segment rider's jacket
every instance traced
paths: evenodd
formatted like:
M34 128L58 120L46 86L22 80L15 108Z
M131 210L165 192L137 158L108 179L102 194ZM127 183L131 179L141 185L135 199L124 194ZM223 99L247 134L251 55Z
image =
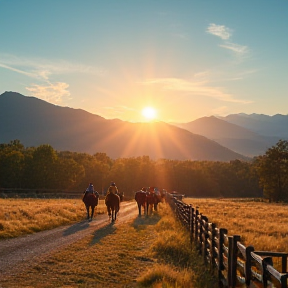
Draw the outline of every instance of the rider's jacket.
M115 186L110 186L108 189L107 194L111 193L114 194L118 194L118 188Z

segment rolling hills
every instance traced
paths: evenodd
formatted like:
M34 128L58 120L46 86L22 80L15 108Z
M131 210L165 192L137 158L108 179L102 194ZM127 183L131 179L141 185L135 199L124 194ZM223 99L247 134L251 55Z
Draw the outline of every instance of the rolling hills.
M193 133L205 136L228 148L241 154L251 157L261 155L270 147L276 144L279 139L287 139L288 135L288 130L286 134L285 132L288 129L285 123L285 119L288 120L288 116L281 115L282 122L273 122L275 118L265 115L259 115L258 119L265 119L265 121L261 120L257 120L256 113L251 116L241 114L233 115L219 118L214 116L200 118L187 123L175 123L174 125L185 129Z
M247 157L235 152L204 136L192 133L189 131L164 122L146 123L133 123L122 121L118 119L108 120L102 117L87 112L83 110L57 106L36 98L25 96L15 92L6 92L0 95L0 143L7 143L15 139L19 139L26 147L44 144L49 144L55 149L59 151L66 151L83 152L93 154L99 152L104 152L110 157L115 159L121 157L134 157L146 155L153 159L166 158L164 159L228 161L236 159L243 159L247 160Z

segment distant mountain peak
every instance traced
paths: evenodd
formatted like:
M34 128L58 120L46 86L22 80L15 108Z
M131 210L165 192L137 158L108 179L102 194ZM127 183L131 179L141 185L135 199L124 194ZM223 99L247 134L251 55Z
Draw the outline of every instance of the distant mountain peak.
M152 159L200 160L221 161L228 161L237 159L248 160L246 157L227 148L222 146L218 143L201 135L197 135L185 130L164 122L150 123L132 123L118 119L112 120L108 120L83 110L66 107L57 106L33 97L26 97L18 93L12 92L6 92L0 96L0 143L8 143L12 140L19 139L24 146L37 146L43 144L50 144L54 149L62 151L83 152L93 154L99 152L105 153L110 157L115 159L125 157L135 157L147 155Z

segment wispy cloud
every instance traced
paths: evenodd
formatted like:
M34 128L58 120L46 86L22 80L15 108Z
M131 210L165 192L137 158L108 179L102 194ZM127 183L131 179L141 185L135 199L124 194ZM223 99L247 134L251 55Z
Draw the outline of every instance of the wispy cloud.
M219 46L233 51L234 52L238 53L236 54L242 54L240 55L248 53L249 50L247 46L240 45L233 43L227 43L225 44L219 45Z
M224 40L225 40L229 39L232 35L232 33L233 31L229 28L223 25L217 25L213 23L211 23L207 29L206 32L210 33L211 34L219 37Z
M242 103L243 104L251 103L251 101L244 100L240 99L236 99L230 94L225 92L223 87L210 87L208 81L203 81L195 82L177 78L159 78L155 79L149 79L141 83L144 85L161 85L163 89L178 91L183 91L188 92L192 95L199 96L203 96L217 99L226 102Z
M45 59L39 58L20 57L18 56L4 53L0 53L0 67L7 69L16 73L21 74L33 79L38 82L37 84L33 83L26 88L33 96L55 104L61 103L64 98L69 97L70 93L68 90L69 84L61 82L54 82L50 79L57 77L60 75L75 73L81 73L90 74L98 76L103 76L108 72L103 69L77 63L73 63L63 60L57 60L53 61Z
M30 72L23 71L23 70L11 67L2 63L0 63L0 67L13 71L17 73L25 75L29 77L36 78L36 75Z
M63 102L63 98L69 98L70 94L69 90L68 92L69 85L66 83L60 82L56 82L58 83L49 83L51 84L45 86L43 85L32 84L32 86L30 87L26 87L27 90L32 93L32 95L36 97L51 103L57 104L61 104Z
M219 44L220 47L227 49L233 52L238 58L243 59L245 55L247 55L249 51L249 50L248 46L241 45L231 42L226 41L231 38L233 35L233 30L223 25L219 25L212 23L208 26L208 27L206 31L207 33L220 37L223 41L224 39L224 44Z

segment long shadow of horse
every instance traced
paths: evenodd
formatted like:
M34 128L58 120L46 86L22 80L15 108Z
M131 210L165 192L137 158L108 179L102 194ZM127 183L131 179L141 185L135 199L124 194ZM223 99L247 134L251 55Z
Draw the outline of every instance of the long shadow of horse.
M63 236L68 236L72 234L76 233L80 231L88 228L89 227L89 223L82 221L84 222L77 223L69 227L65 230L64 229Z
M110 224L99 229L93 233L94 236L91 242L90 241L90 246L91 246L100 242L100 240L108 235L113 234L115 232L116 228L114 225L114 223L110 223Z
M139 217L135 218L135 219L131 225L137 230L142 230L146 229L146 226L151 225L155 225L160 221L161 217L159 214L154 214L149 217Z

